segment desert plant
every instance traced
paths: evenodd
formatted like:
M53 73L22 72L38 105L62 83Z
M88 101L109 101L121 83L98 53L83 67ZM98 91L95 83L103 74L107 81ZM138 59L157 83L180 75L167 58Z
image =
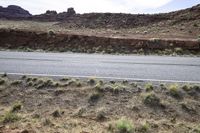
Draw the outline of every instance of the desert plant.
M104 110L106 109L103 108L101 108L97 110L97 113L96 118L98 121L102 121L106 119L106 114Z
M55 110L52 114L53 117L58 118L56 117L61 117L62 112L61 111L57 109L58 110Z
M144 101L143 99L144 104L151 106L160 106L161 105L160 100L156 95L157 94L151 93L147 93L149 94L144 95Z
M145 133L149 131L150 125L146 122L144 123L143 123L139 126L137 130L142 133Z
M11 81L11 85L21 85L23 82L20 80L16 80L12 82Z
M116 127L118 132L121 133L132 133L134 130L133 123L132 125L131 121L124 118L121 119L116 122Z
M1 85L5 84L5 80L1 78L0 79L0 85Z
M89 97L89 101L94 102L95 102L100 98L101 94L97 92L92 93Z
M153 85L150 83L149 83L145 85L145 88L147 92L149 92L153 90Z
M11 109L11 112L15 112L21 110L22 108L22 103L21 102L18 102L14 103L14 104Z
M6 123L10 123L20 120L20 117L16 114L10 111L8 112L6 112L4 116L0 118L0 122Z
M102 84L98 82L94 87L95 90L99 92L103 92L104 90L102 86L104 86Z
M182 89L187 92L191 90L191 87L188 85L184 85L183 84Z
M90 85L94 85L96 82L96 80L92 78L90 79L86 82Z
M197 39L200 44L200 34Z
M3 73L1 77L7 77L7 73Z
M173 84L169 86L169 91L170 95L171 95L178 98L178 97L182 96L180 94L180 92L178 84Z
M176 48L174 49L175 53L179 54L183 54L183 49L181 48Z

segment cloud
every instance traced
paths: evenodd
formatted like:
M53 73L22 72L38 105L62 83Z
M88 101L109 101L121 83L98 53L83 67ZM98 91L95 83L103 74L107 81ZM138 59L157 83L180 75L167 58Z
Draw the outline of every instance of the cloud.
M173 0L58 0L54 1L46 0L0 0L0 5L6 6L12 4L19 5L26 9L30 11L34 14L38 14L44 12L49 9L50 10L57 10L58 12L65 11L66 11L68 7L74 7L76 11L80 13L95 12L119 12L130 13L132 10L132 13L136 13L141 11L144 9L157 8L167 4L168 3L172 1Z

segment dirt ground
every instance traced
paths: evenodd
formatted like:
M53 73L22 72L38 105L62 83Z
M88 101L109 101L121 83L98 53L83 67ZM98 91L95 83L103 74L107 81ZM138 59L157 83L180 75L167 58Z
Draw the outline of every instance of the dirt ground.
M177 84L163 84L137 83L129 81L103 81L95 79L85 79L83 80L67 78L63 78L58 80L54 80L46 78L32 77L23 76L16 80L10 78L6 75L2 75L0 79L0 132L3 133L81 133L135 133L188 133L200 133L200 86L192 84L183 85Z
M163 22L159 22L152 25L143 26L132 28L120 29L98 28L100 29L82 28L71 27L64 25L60 25L60 22L47 22L27 21L20 21L4 20L0 20L0 28L3 29L15 29L33 31L40 31L47 32L52 31L56 33L67 34L87 35L103 37L109 37L130 38L148 38L179 39L186 40L197 39L200 34L200 24L199 20L192 21L187 22L183 22L179 24L173 25L170 24L170 20Z

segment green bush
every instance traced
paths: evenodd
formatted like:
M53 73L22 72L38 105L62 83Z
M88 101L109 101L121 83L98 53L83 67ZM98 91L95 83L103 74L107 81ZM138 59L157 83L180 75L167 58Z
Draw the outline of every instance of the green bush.
M21 85L23 82L20 80L16 80L12 82L11 81L11 85Z
M147 92L153 91L153 87L154 88L152 84L150 83L149 83L145 85L145 88Z
M100 93L96 92L94 93L92 93L89 97L89 101L93 102L97 101L100 97L101 96Z
M15 112L21 110L22 108L22 103L21 102L16 102L13 106L12 105L11 112Z
M149 93L145 95L144 98L144 102L143 100L144 104L151 106L160 106L161 105L160 100L154 93Z
M1 122L6 123L10 123L20 120L20 117L16 114L10 111L6 113L0 120Z
M169 86L169 91L170 95L171 95L178 98L179 97L181 96L178 84L173 84Z
M123 118L119 120L116 122L116 127L118 132L121 133L132 133L134 130L133 124L128 120Z

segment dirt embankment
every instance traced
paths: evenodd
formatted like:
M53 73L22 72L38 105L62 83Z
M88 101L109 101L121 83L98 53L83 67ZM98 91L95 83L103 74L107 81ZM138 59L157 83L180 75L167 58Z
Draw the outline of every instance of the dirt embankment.
M47 33L45 32L38 32L28 31L16 30L0 29L0 47L10 49L25 49L29 48L34 50L41 49L49 51L58 51L65 52L69 51L76 52L97 53L95 52L112 53L132 53L143 52L147 54L152 51L176 50L181 53L185 50L189 51L198 52L200 51L199 41L194 39L187 40L171 39L160 39L156 38L146 39L116 37L110 38L111 37L91 36L84 35L68 34L56 34L51 31Z
M184 85L184 86L176 84L146 84L123 81L106 81L91 79L82 80L66 78L55 80L46 78L30 77L23 76L16 80L12 80L4 75L0 79L0 132L7 133L73 133L153 133L157 132L176 133L199 133L200 129L199 125L200 121L200 87L196 85Z

